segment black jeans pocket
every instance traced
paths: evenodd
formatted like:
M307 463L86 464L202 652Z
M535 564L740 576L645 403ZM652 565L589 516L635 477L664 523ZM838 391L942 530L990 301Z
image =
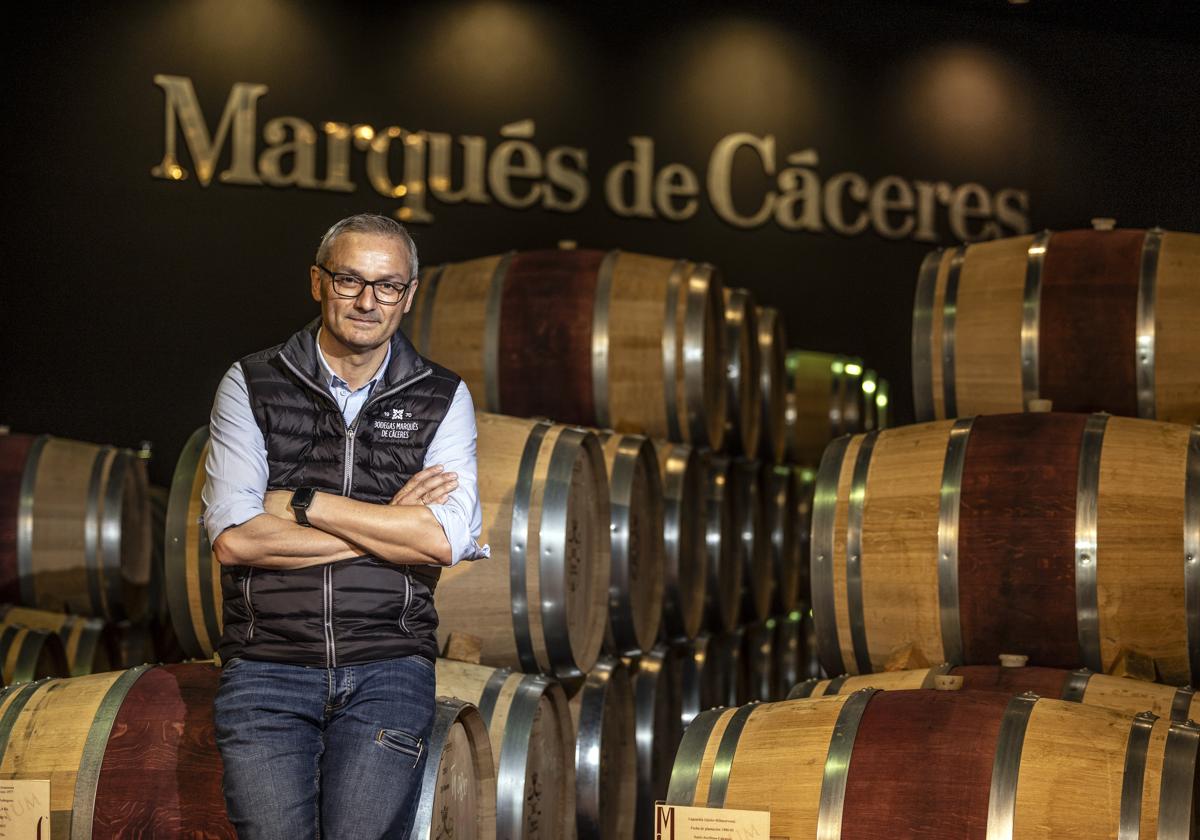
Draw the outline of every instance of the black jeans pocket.
M394 729L379 729L375 739L376 743L383 746L413 758L413 768L419 762L424 750L424 745L422 740L402 730Z

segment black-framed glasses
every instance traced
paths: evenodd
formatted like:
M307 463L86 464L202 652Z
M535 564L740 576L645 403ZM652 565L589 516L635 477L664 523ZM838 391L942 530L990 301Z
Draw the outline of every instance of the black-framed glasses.
M413 281L402 283L389 280L368 281L363 278L353 274L343 273L334 273L324 266L317 263L319 269L330 275L334 292L344 298L357 298L366 287L371 287L377 302L384 305L395 305L400 301L411 285Z

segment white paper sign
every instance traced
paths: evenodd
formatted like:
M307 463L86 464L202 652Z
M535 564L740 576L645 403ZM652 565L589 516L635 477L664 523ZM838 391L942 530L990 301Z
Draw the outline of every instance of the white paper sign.
M654 840L771 840L769 812L668 805L660 802L656 804Z
M50 840L50 782L46 780L0 780L0 840Z

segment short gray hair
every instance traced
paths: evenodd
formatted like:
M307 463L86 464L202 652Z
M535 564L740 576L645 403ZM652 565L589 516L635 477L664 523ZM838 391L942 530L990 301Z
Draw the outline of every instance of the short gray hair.
M410 259L410 279L417 277L419 265L416 245L410 233L402 224L386 216L373 213L361 213L341 219L329 228L321 239L315 259L320 266L327 262L334 243L338 236L346 232L375 234L394 237L401 240L406 246Z

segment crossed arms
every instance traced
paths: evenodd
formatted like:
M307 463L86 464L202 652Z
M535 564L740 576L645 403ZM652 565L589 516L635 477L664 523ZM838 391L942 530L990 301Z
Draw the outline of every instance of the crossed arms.
M307 515L312 528L298 525L290 508L291 490L269 491L266 443L251 410L248 392L240 365L235 363L223 378L213 408L204 493L206 524L218 563L290 570L371 554L392 564L449 564L462 560L488 557L488 548L475 542L483 528L477 489L476 430L473 404L464 382L460 385L426 452L426 468L415 474L387 504L372 504L329 493L317 493Z
M225 529L213 543L213 552L221 565L238 565L280 569L293 569L325 564L369 554L395 564L427 564L450 565L453 561L452 549L446 534L427 504L443 504L457 485L457 476L438 465L417 472L388 504L374 504L327 493L317 493L306 514L311 527L299 526L290 507L291 491L268 491L263 499L264 512L238 526Z

